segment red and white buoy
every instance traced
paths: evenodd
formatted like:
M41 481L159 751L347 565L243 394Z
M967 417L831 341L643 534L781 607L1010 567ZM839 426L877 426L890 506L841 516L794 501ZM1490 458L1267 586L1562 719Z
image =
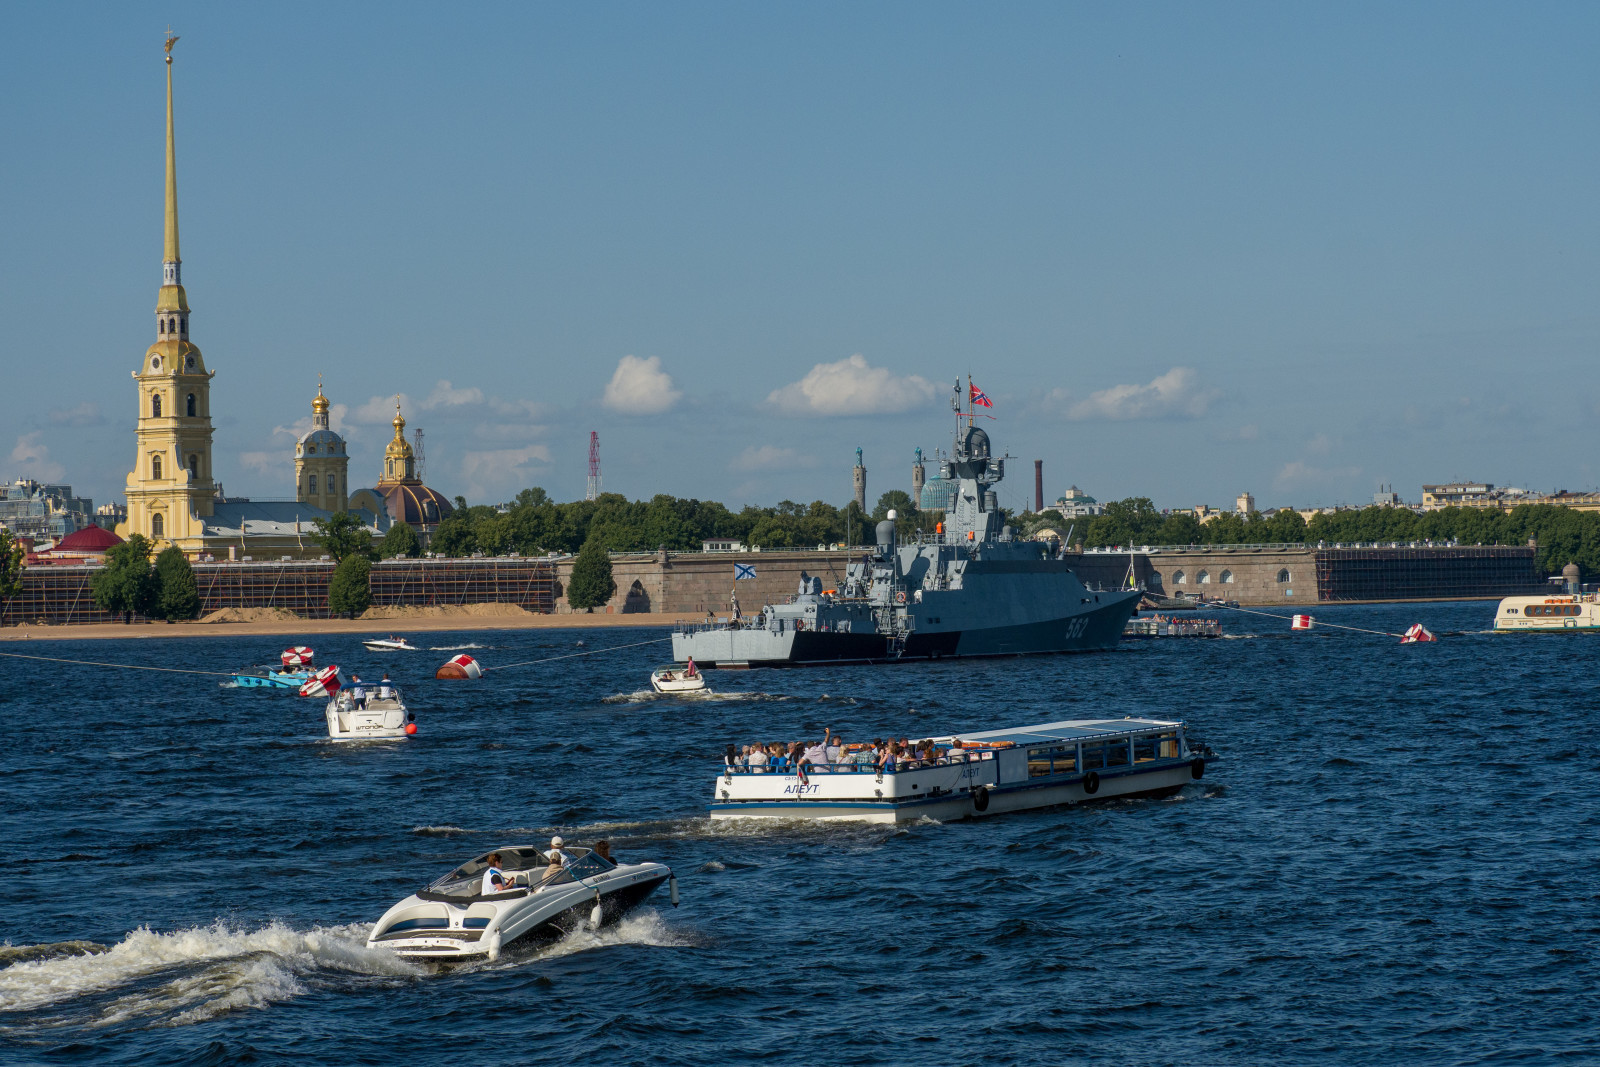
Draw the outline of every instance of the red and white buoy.
M314 650L305 646L296 646L282 652L280 657L284 667L297 667L309 665L313 662Z
M472 657L463 653L453 657L436 671L435 679L477 679L481 677L482 669L478 662Z
M1437 637L1420 623L1415 623L1400 638L1401 644L1433 642L1437 641Z
M306 697L318 697L331 696L342 687L338 665L331 665L315 672L299 689L299 695Z
M1314 624L1314 620L1312 616L1304 614L1294 614L1291 619L1291 630L1311 630Z

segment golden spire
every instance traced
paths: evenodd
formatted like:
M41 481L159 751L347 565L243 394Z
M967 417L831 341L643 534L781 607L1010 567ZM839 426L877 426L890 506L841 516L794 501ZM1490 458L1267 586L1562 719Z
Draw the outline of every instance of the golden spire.
M329 408L329 402L322 392L322 385L319 374L318 394L313 400L312 404L314 413L319 415L326 414Z
M392 422L395 429L395 441L403 445L405 444L404 429L406 422L401 412L401 408L399 396L397 394L396 401L396 414Z
M165 44L165 59L167 68L165 219L164 262L180 263L176 183L175 148L172 84L172 48L179 38L169 31Z

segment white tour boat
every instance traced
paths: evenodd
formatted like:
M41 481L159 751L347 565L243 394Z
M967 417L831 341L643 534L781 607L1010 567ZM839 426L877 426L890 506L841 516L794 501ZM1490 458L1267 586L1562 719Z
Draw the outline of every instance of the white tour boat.
M351 688L341 688L332 694L326 708L326 715L329 738L334 741L381 740L402 740L416 733L414 716L406 707L397 688L389 686L364 691L365 699L357 702Z
M755 817L806 818L896 823L927 817L943 821L1117 797L1170 795L1203 775L1207 764L1218 757L1205 745L1189 743L1182 721L1125 718L1064 721L936 739L937 756L930 760L901 760L892 772L873 767L870 751L854 756L859 761L802 767L804 773L772 772L766 767L725 766L715 785L711 814L712 819Z
M650 679L655 693L672 694L705 691L706 684L703 674L695 670L692 663L687 667L680 668L676 664L660 668L652 672Z
M1600 606L1595 593L1562 593L1542 596L1516 596L1505 598L1500 602L1494 622L1494 631L1501 632L1577 631L1600 630Z
M662 882L670 882L672 904L678 904L677 883L669 867L655 862L617 864L585 848L559 848L566 864L553 874L548 869L550 854L534 846L505 847L476 857L391 907L372 928L367 947L386 947L406 959L454 963L480 959L494 960L513 946L555 940L587 924L594 928L617 919L641 903ZM491 858L509 885L503 891L485 892L486 875L491 869Z
M403 638L398 638L392 635L386 639L375 639L362 641L364 646L368 651L417 651L416 646L411 645Z

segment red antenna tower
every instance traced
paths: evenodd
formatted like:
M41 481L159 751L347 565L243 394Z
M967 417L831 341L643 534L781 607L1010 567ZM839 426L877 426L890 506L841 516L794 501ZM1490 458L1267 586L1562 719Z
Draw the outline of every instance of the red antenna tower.
M589 449L589 460L586 499L592 501L597 499L600 492L601 476L598 432L591 430Z

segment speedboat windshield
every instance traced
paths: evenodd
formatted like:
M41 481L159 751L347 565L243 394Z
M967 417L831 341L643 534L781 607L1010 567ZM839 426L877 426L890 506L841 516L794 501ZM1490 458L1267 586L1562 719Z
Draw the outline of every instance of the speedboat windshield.
M451 897L476 897L481 895L483 875L490 865L489 857L498 856L498 868L509 876L526 875L521 881L531 885L539 885L548 867L548 854L537 848L527 847L500 848L470 860L429 884L424 892ZM593 853L591 849L574 847L563 850L573 858L565 864L560 880L585 879L613 869L615 864Z

